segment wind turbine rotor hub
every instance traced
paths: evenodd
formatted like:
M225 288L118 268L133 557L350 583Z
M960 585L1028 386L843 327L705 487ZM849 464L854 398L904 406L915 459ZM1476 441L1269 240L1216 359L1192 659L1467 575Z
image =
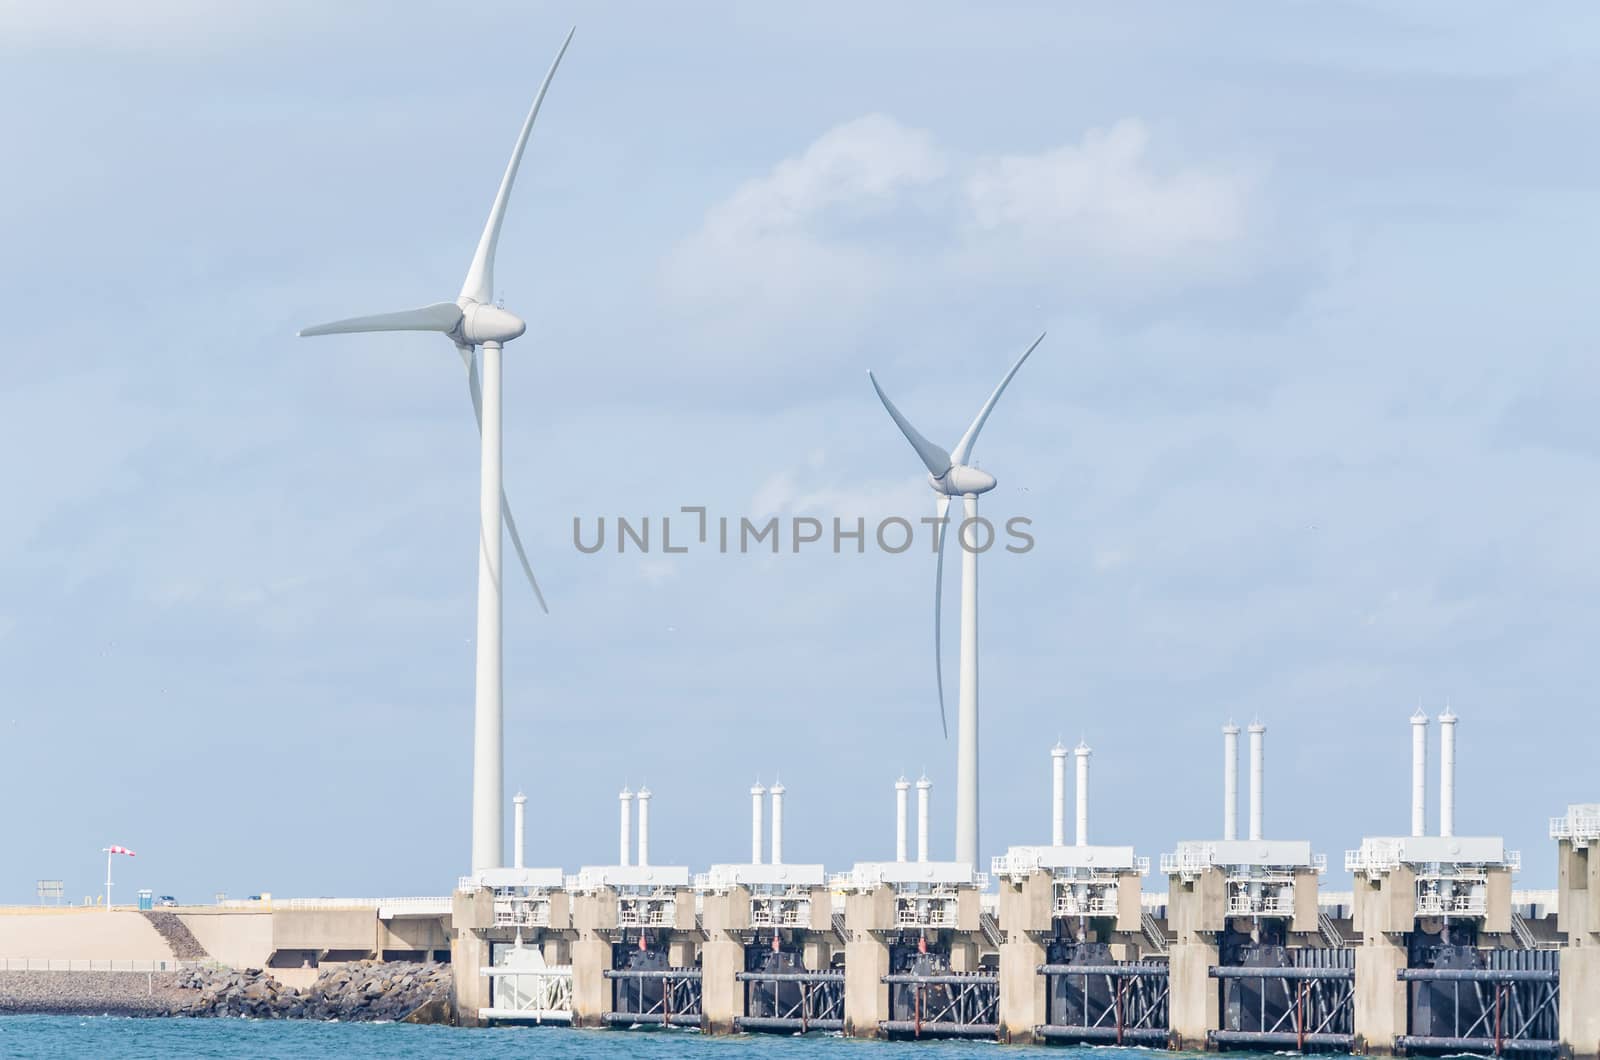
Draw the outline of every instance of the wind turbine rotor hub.
M935 479L929 476L935 491L951 496L978 495L996 488L997 481L993 476L980 469L965 465L952 465L940 478Z
M480 345L490 342L504 343L521 336L526 330L526 322L515 314L496 306L469 301L462 306L463 316L459 329L461 339L467 344Z

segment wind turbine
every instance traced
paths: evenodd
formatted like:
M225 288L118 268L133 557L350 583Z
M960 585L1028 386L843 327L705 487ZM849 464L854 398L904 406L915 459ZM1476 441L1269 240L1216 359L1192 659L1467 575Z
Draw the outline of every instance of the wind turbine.
M980 431L1009 382L1045 336L1043 332L1010 368L955 446L948 452L922 436L890 400L869 369L868 376L884 407L928 469L930 484L936 495L936 577L934 607L935 660L941 724L948 739L943 695L941 616L945 524L952 497L962 498L966 526L978 517L977 496L996 487L994 476L967 463ZM977 605L977 552L970 541L963 544L959 673L956 861L978 866L978 704Z
M407 310L347 319L302 329L300 336L399 331L440 332L452 340L462 358L481 441L473 791L471 864L473 872L503 866L503 779L502 522L541 610L549 613L521 541L502 482L502 353L504 345L525 333L526 322L493 302L493 269L497 245L514 180L539 109L575 30L568 34L544 78L520 131L457 300ZM481 346L481 385L477 350Z

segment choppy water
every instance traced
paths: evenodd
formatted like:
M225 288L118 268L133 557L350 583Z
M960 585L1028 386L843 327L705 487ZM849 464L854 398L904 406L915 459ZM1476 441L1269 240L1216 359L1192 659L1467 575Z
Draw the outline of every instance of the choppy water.
M997 1056L997 1044L985 1042L866 1042L819 1035L705 1037L691 1031L616 1031L555 1028L502 1028L475 1030L395 1024L350 1024L230 1019L138 1019L114 1017L0 1016L0 1058L92 1057L107 1060L151 1060L180 1057L306 1060L327 1058L470 1058L474 1060L524 1060L529 1057L582 1060L614 1058L728 1060L749 1055L762 1060L947 1060L954 1056ZM1082 1060L1104 1049L1004 1047L1004 1057L1033 1055ZM1117 1050L1137 1058L1148 1050Z

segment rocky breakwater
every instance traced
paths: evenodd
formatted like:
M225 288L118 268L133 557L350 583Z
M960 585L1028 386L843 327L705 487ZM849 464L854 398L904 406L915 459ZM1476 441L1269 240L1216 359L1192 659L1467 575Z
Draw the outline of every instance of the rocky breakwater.
M231 1016L268 1019L304 1019L354 1021L394 1021L441 1023L449 1021L452 980L450 966L433 963L363 961L339 966L323 972L310 986L300 990L287 988L262 970L199 969L178 975L177 985L190 993L163 1013L170 1016L207 1017Z

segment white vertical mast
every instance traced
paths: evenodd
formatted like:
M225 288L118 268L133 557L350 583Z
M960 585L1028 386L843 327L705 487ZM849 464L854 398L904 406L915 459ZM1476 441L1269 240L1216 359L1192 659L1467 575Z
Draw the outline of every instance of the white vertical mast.
M783 829L784 797L786 790L779 780L770 788L772 821L770 842L771 848L771 864L780 866L783 862Z
M637 864L641 867L649 866L650 818L650 801L653 793L643 785L637 794L638 811Z
M763 862L763 829L764 797L766 789L758 782L750 788L751 802L751 863L758 865Z
M931 781L924 775L916 782L918 810L917 837L917 862L927 862L929 858L929 824Z
M904 862L908 861L908 794L911 783L903 776L895 782L896 802L896 862Z
M1264 755L1263 749L1265 726L1257 722L1248 727L1250 754L1250 840L1257 841L1263 839Z
M527 801L525 794L520 791L514 797L513 848L514 852L513 861L514 867L520 869L524 867L525 845L525 809Z
M1455 802L1456 727L1457 717L1447 709L1439 717L1441 740L1440 816L1440 837L1450 837L1454 836Z
M1230 721L1222 730L1224 737L1224 761L1225 771L1224 794L1224 840L1237 840L1239 815L1238 798L1239 740L1240 728Z
M1426 836L1426 781L1428 716L1419 709L1410 718L1412 739L1411 812L1411 836L1416 837Z
M485 342L482 347L482 423L481 446L474 737L472 868L474 872L503 865L503 770L502 541L502 347L500 342Z
M1065 763L1068 752L1059 742L1051 749L1052 769L1052 845L1058 847L1065 845Z
M1074 751L1076 762L1076 845L1080 847L1088 846L1089 826L1089 759L1092 751L1082 740Z
M619 844L619 866L628 867L630 862L632 824L631 819L631 813L633 794L626 786L619 794L619 805L620 809L619 820L620 827Z

